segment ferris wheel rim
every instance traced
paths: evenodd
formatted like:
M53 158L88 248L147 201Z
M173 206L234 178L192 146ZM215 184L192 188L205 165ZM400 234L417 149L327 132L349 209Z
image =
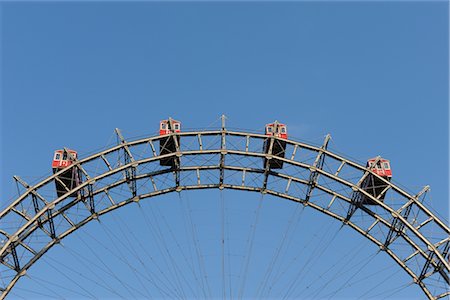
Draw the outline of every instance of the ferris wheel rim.
M272 159L268 154L248 151L244 152L226 149L216 149L212 150L182 151L175 153L154 156L150 158L131 162L87 180L64 195L47 204L32 218L12 235L8 235L8 239L0 251L0 257L5 257L5 253L14 243L19 242L20 236L29 226L34 226L34 231L38 229L37 223L41 216L69 197L72 193L92 184L97 180L120 172L136 165L151 161L156 161L169 157L209 154L217 154L225 156L230 154ZM350 186L359 192L364 194L391 214L395 218L402 222L413 233L426 244L430 254L420 253L421 255L430 259L435 254L448 273L449 264L435 246L404 218L400 213L354 184L314 166L298 162L291 159L276 157L280 160L321 174L346 185ZM31 187L0 213L0 219L8 213L16 205L29 195L35 193L42 186L50 182L68 169L78 167L82 168L84 164L114 151L142 144L160 140L161 136L153 136L129 142L123 142L118 145L96 153L86 158L77 161L71 166L48 177ZM424 206L417 198L363 166L334 153L323 147L319 147L300 142L285 140L287 143L328 155L378 178L395 190L409 199L428 215L432 215L436 222L445 232L450 233L449 227ZM199 131L176 133L168 136L226 136L242 136L260 139L267 139L266 135L244 132L216 130L212 131ZM390 249L383 249L418 283L429 299L436 299L413 271L409 270ZM208 187L195 186L191 188L184 186L179 186L173 190L169 190L165 193L191 189L218 188L249 190L247 186L239 188L224 184ZM348 219L345 223L379 246L375 241L369 238L370 234L366 233ZM4 298L20 277L24 275L18 273L11 282L0 298ZM278 194L273 191L267 190L252 190L259 192L265 192L281 198L289 199L289 195ZM35 260L30 265L26 264L26 270L46 252L50 247ZM166 172L182 172L183 168L172 170ZM227 165L216 166L225 170ZM259 174L268 170L258 169ZM313 203L305 203L316 209ZM128 199L126 204L137 200ZM302 203L301 199L296 200L290 199ZM202 166L193 166L198 169ZM54 238L52 242L59 240ZM324 214L331 215L326 211ZM420 247L416 248L420 252ZM154 196L145 196L148 198ZM22 240L26 239L26 235Z

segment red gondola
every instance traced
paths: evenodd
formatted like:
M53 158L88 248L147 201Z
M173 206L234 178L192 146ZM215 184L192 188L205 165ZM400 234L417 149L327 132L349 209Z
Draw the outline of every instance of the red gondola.
M168 137L163 137L159 140L160 150L160 155L164 155L176 152L177 148L175 141L176 139L178 146L180 143L180 136L175 136L175 140L173 136L166 136ZM160 136L164 136L173 133L181 133L181 123L178 121L169 118L168 120L164 120L160 121L160 126L159 130ZM179 158L175 156L160 159L160 166L166 166L175 167L179 162Z
M280 138L287 139L288 138L287 131L287 126L284 124L282 124L277 121L273 122L275 123L270 123L266 125L265 130L265 134L268 136L275 136Z
M270 137L274 137L278 138L274 140L272 148L272 155L275 156L285 158L286 144L285 138L286 139L288 138L287 131L287 126L276 121L274 123L270 123L265 126L265 135ZM283 166L283 161L275 158L269 160L269 169L281 169ZM267 138L264 143L264 151L267 155L270 150L270 144L271 139ZM267 159L264 157L264 168L266 165Z
M383 177L390 178L392 177L392 173L389 160L381 158L379 159L376 165L375 164L375 163L377 159L376 158L372 158L367 161L366 167L370 166L372 171L378 175Z
M363 182L361 186L364 190L375 198L379 197L379 201L383 201L385 197L385 193L382 193L388 185L376 176L369 174ZM392 172L389 160L381 158L377 160L377 158L372 158L367 161L366 167L371 169L370 170L384 179L390 181L392 177ZM362 202L363 204L376 205L376 203L368 197L364 195Z
M170 119L168 120L161 120L160 123L160 129L159 131L160 135L166 135L174 132L177 133L181 132L181 124L180 122L175 120Z
M59 198L67 192L66 188L71 190L79 185L79 179L78 175L77 168L71 168L56 177L60 180L55 180L56 190ZM66 168L73 164L73 162L77 160L77 152L73 150L66 150L55 150L52 165L52 169L54 174L61 170ZM69 195L69 197L77 197L76 193Z

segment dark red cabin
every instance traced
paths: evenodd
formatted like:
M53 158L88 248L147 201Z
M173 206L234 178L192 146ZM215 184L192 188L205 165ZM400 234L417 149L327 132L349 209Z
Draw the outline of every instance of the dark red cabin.
M172 133L181 133L181 125L180 121L177 121L169 118L168 120L164 120L160 121L160 125L159 132L161 137L159 141L160 149L160 155L165 155L177 152L177 144L180 145L180 135L174 136L166 136ZM175 156L169 156L171 157L160 158L160 166L169 166L173 168L179 165L179 161L180 161L179 157Z
M273 122L275 123L270 123L266 125L265 130L265 134L269 136L273 136L281 138L286 139L288 138L287 131L287 126L284 124L282 124L277 121Z
M175 120L170 119L168 120L161 120L160 123L160 127L159 134L162 135L166 135L174 132L177 133L181 132L181 124L180 122Z
M287 131L287 126L276 121L273 123L266 124L265 129L265 135L269 137L275 137L279 139L274 139L272 148L271 153L274 158L267 160L267 158L264 158L264 166L265 168L268 162L269 169L283 169L283 161L275 158L275 157L279 157L284 158L286 149L286 142L287 141L283 140L288 138ZM271 139L267 138L264 142L264 153L269 154L270 150Z
M384 201L385 197L385 193L382 192L389 186L385 182L373 174L369 174L360 186L368 193L374 197L379 199L380 201ZM381 158L372 158L367 161L366 167L370 169L374 173L386 180L390 181L392 177L392 172L389 160ZM377 203L365 195L362 195L362 203L370 205L376 205Z
M67 189L71 190L78 186L80 182L78 174L78 168L74 167L69 169L65 171L61 174L56 177L60 180L55 180L56 190L58 197L60 197L67 193ZM73 164L77 159L77 151L67 149L67 151L63 149L64 150L55 150L52 165L52 169L54 174L61 170L66 168ZM76 197L78 193L73 193L68 197Z

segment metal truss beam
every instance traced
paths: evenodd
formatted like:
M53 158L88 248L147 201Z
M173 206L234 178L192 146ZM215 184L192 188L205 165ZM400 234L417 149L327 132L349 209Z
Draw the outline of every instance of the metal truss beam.
M133 197L136 197L137 193L137 187L136 182L134 178L136 174L136 164L131 164L130 167L124 170L124 174L127 182L127 184L131 192ZM121 132L117 127L115 130L117 135L120 142L123 146L123 150L124 164L129 166L130 162L134 162L135 160Z
M319 175L318 169L322 170L324 162L325 156L325 152L327 149L330 138L331 140L331 135L327 134L325 138L324 142L321 148L318 152L317 156L310 170L311 170L310 176L309 178L308 189L306 193L306 197L304 201L309 202L312 193L314 188L316 187Z
M257 192L261 192L261 188L247 185L245 181L246 174L254 173L263 175L263 190L268 194L281 198L302 203L340 221L345 223L381 248L408 273L421 288L429 299L438 299L439 295L432 295L425 281L431 271L448 280L449 266L447 259L450 246L448 242L437 245L428 240L418 229L432 222L442 230L448 237L450 230L444 222L435 216L418 200L418 196L412 196L397 186L373 173L367 168L327 150L329 135L320 148L303 143L287 140L286 142L294 148L291 158L276 157L285 164L311 171L309 180L277 172L267 170L267 165L263 168L246 168L227 164L226 155L235 155L270 159L271 153L249 152L251 139L262 141L267 138L265 135L242 132L226 131L223 119L222 129L217 131L203 131L172 133L177 149L176 153L158 156L152 144L162 138L157 136L130 142L126 142L120 132L116 131L120 140L118 145L77 161L67 168L59 171L31 187L10 204L7 208L0 213L0 220L9 213L17 211L16 207L29 196L33 201L35 216L22 216L25 220L24 224L11 235L7 235L8 239L0 251L0 256L4 265L3 257L11 253L15 265L10 265L17 273L1 294L0 299L4 298L24 272L57 242L100 215L116 209L134 201L182 190L222 188ZM89 204L91 215L79 222L68 222L73 226L65 231L58 233L50 228L51 241L41 249L27 262L21 263L16 249L18 245L25 245L24 241L35 230L42 230L45 223L50 223L58 215L65 215L79 200L66 201L70 194L81 192ZM336 200L356 205L357 201L318 183L318 176L324 176L336 183L353 189L354 193L362 195L370 199L387 215L393 216L389 221L366 206L354 205L375 220L369 229L360 227L357 223L350 221L349 214L341 215L329 209ZM175 169L167 169L145 174L137 174L136 169L139 165L171 157L211 155L220 155L220 164L213 166L203 166L199 165L187 167L178 164ZM63 185L68 192L64 195L51 201L43 201L39 206L39 190L58 179L59 175L72 168L76 168L82 172L85 178L78 186L71 190L67 186ZM369 175L379 178L387 187L383 192L390 190L407 199L401 210L395 210L369 194L360 186L365 177ZM406 231L415 237L403 236L404 240L416 250L410 257L417 255L424 257L427 263L418 274L406 265L406 260L402 260L389 246L400 232ZM116 203L109 195L109 189L124 183L135 184L137 180L147 177L151 179L154 191L141 195L137 189L130 185L131 197L127 200ZM176 175L174 187L157 189L153 177L173 171ZM102 174L89 177L83 165L97 159L102 161L109 169ZM340 177L340 172L344 165L363 173L359 184L354 184ZM147 143L152 147L153 156L137 160L133 158L130 148ZM218 184L205 184L200 181L200 170L219 170L221 176ZM268 190L267 183L269 174L287 180L286 188L282 191ZM312 191L315 187L331 196L331 200L325 208L312 201ZM306 199L301 199L287 193L292 182L297 182L308 187ZM297 159L295 153L303 148L318 153L313 164L308 164ZM428 217L418 226L410 223L407 218L413 205ZM198 150L183 150L177 140L186 136L197 138L199 145ZM245 139L245 148L238 150L225 149L227 136ZM227 169L242 172L242 185L234 185L226 182L225 173ZM204 150L202 138L208 136L216 136L221 138L220 146L215 149ZM94 196L104 192L110 200L111 206L96 211ZM370 233L375 223L389 228L388 237L384 240L378 239ZM183 185L180 181L180 172L195 172L197 177L197 185ZM326 156L339 161L340 165L337 171L332 174L322 169ZM109 153L123 152L124 156L124 164L113 167L106 158ZM95 182L110 177L121 172L125 174L122 180L118 180L101 188L96 188ZM422 249L414 240L418 240L426 245L427 249ZM65 200L64 205L54 208Z
M385 241L384 246L384 247L388 247L394 240L402 234L404 233L405 225L396 217L394 217ZM405 220L408 220L412 207L413 202L409 201L397 211ZM414 197L418 200L425 193L429 190L429 186L426 186Z

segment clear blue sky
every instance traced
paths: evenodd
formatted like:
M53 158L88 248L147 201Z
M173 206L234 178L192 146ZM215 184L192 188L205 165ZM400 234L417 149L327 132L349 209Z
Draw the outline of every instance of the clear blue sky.
M425 185L431 185L431 205L444 216L448 216L449 116L448 2L351 2L241 2L217 2L53 3L4 2L0 4L1 14L1 208L16 194L16 188L11 176L17 174L31 183L49 173L53 151L65 146L79 151L81 155L106 145L116 126L128 137L156 133L159 120L171 116L183 122L184 128L204 128L223 113L228 115L228 126L262 131L264 124L277 119L289 125L290 135L303 140L319 143L328 132L333 136L331 148L362 162L379 154L391 160L395 181L415 194ZM350 249L355 235L349 234L335 246ZM418 288L402 291L405 297L415 297ZM203 199L219 193L197 193L192 198ZM343 292L342 297L360 296L365 291L362 287L355 294ZM26 289L33 282L22 280L21 287ZM404 275L398 282L398 286L408 281Z

